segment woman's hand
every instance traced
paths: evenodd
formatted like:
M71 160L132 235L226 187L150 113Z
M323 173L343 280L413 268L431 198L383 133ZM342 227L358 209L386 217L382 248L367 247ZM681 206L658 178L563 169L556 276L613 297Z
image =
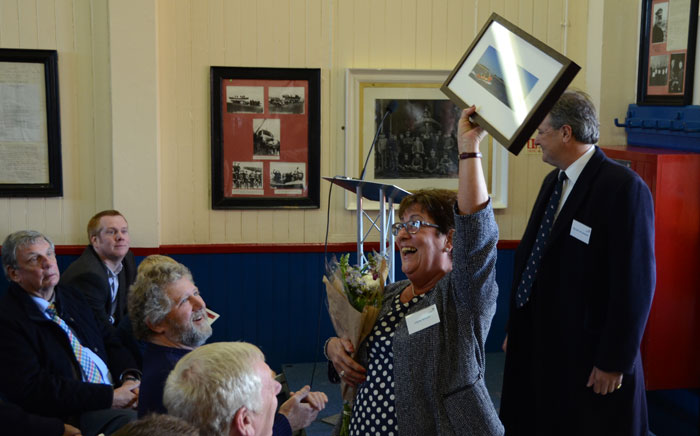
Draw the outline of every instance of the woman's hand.
M487 132L477 125L471 122L469 117L475 113L476 109L473 104L470 108L463 110L458 126L458 149L460 153L469 152L478 152L480 142L487 134Z
M366 369L352 359L351 355L355 350L350 340L343 338L333 337L328 343L326 352L332 363L336 371L344 382L353 387L365 381L366 375Z

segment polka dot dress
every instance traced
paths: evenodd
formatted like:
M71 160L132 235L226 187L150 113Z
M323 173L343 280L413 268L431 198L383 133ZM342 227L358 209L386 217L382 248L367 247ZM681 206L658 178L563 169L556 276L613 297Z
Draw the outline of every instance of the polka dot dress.
M392 308L387 314L377 321L367 340L368 354L368 363L366 381L360 385L355 399L352 416L349 427L351 436L372 435L399 436L395 405L393 366L394 357L392 350L393 337L397 326L403 319L408 310L422 298L422 294L405 303L401 303L399 292L392 304Z

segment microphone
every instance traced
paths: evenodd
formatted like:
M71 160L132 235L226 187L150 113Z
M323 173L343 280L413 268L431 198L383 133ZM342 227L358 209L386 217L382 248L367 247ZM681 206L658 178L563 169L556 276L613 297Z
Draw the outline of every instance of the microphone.
M384 114L378 128L368 153L359 179L363 181L366 170L368 162L372 152L373 148L377 142L378 136L382 131L384 122L388 115L392 113L397 109L398 105L397 100L392 100L387 106Z

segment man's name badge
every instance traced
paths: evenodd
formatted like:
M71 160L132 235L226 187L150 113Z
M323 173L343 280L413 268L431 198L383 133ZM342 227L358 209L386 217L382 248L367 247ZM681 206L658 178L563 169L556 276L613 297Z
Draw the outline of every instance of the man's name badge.
M207 308L206 310L208 321L208 322L210 325L214 323L220 316L219 314Z
M585 243L585 244L589 244L589 241L592 230L590 227L576 220L573 220L572 225L570 232L571 236Z
M406 316L406 322L409 334L415 333L440 322L439 315L435 304Z

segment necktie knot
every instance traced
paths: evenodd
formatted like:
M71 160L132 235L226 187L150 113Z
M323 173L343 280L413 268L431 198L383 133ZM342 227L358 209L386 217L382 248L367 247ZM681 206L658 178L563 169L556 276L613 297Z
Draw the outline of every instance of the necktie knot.
M564 171L559 171L558 176L558 181L561 183L566 180L569 179Z

